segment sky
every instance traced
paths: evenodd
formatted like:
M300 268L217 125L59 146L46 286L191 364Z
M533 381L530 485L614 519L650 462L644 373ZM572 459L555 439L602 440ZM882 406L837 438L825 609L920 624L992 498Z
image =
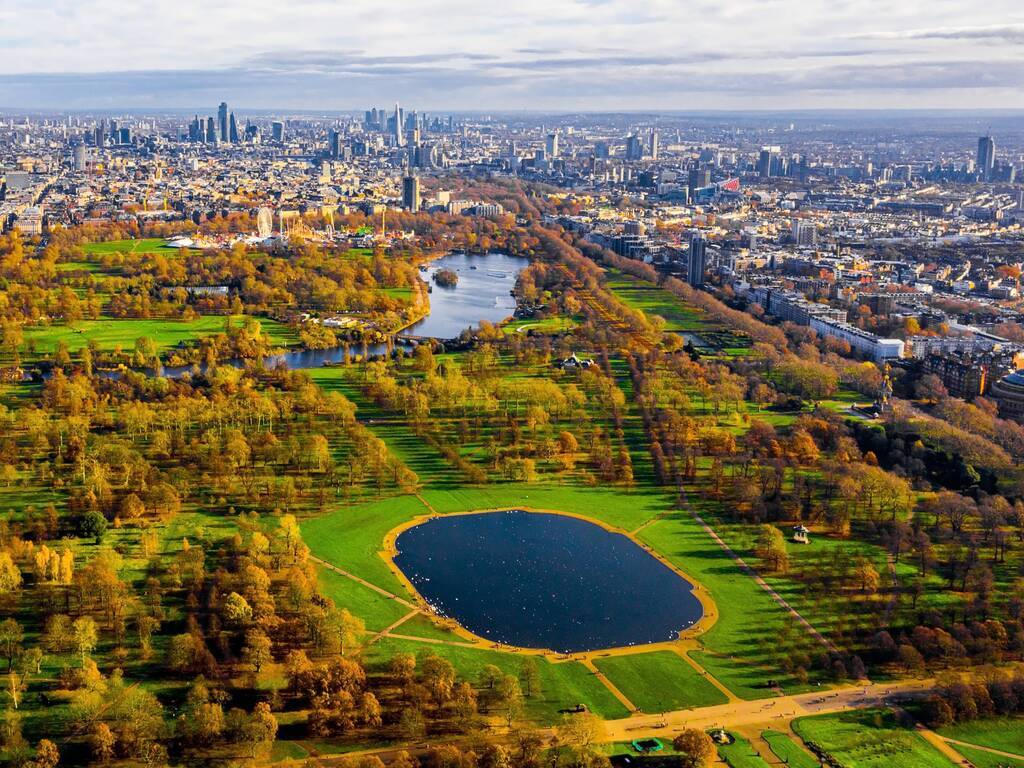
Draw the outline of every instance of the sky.
M521 110L566 111L870 108L1024 108L1024 4L1018 0L972 2L938 0L413 0L1 0L0 5L0 108L63 109L209 109L224 99L239 110L351 110L402 103L421 110Z

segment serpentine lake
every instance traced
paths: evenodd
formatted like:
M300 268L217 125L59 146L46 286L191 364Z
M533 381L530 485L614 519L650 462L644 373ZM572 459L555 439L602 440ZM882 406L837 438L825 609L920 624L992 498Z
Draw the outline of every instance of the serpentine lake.
M570 653L670 641L703 617L703 607L693 593L693 585L627 537L587 521L564 515L513 510L437 517L402 532L397 538L394 562L437 613L453 619L475 635L508 645Z

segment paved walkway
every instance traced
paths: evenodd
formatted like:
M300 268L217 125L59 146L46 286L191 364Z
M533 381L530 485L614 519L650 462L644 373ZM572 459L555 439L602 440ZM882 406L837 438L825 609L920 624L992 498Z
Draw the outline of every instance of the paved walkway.
M636 705L631 702L626 695L605 676L596 666L590 658L586 658L581 662L630 712L636 712L638 709Z
M315 563L350 579L374 591L407 607L411 610L420 611L419 606L364 579L327 561L310 554L309 559Z
M935 734L938 738L953 745L957 745L1012 759L1017 761L1024 762L1024 755L1016 753L1004 751L989 747L950 738Z

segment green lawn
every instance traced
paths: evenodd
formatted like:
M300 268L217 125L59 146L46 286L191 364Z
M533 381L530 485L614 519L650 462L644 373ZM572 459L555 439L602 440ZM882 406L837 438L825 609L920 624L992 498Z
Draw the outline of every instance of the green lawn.
M163 238L143 238L139 239L130 239L84 244L82 249L88 254L135 253L156 253L175 254L176 250L167 247L166 242Z
M801 718L794 721L793 729L807 743L814 743L848 768L891 768L895 766L910 768L949 768L952 763L914 731L900 726L891 711L872 709Z
M988 752L978 749L974 749L955 743L952 747L971 762L975 768L1024 768L1024 758L1017 760Z
M728 702L726 697L678 655L669 650L618 656L611 656L594 661L597 668L642 711L650 713L714 705Z
M789 735L778 731L768 730L761 733L762 737L768 744L772 751L784 764L798 768L819 768L820 763L817 759L794 741Z
M110 351L118 347L126 351L133 349L136 340L141 337L148 337L154 340L161 351L198 338L223 332L227 318L223 316L204 316L192 321L169 319L115 319L83 320L70 327L64 324L47 326L26 326L23 332L25 344L34 344L38 353L48 354L54 352L62 340L72 352L82 349L92 341L102 350ZM268 334L275 346L285 346L295 344L297 340L295 333L285 325L266 318L258 318L263 331ZM244 316L234 316L233 322L237 324L244 322Z
M718 745L717 750L721 758L726 761L731 768L768 768L768 764L754 749L746 739L733 733L734 742L727 745Z
M611 270L605 286L625 304L632 309L641 311L649 316L658 315L666 321L665 331L699 331L708 327L703 311L685 304L669 292L651 283L621 272Z
M1024 761L1024 718L988 718L948 726L937 731L940 735L990 748L1021 755Z

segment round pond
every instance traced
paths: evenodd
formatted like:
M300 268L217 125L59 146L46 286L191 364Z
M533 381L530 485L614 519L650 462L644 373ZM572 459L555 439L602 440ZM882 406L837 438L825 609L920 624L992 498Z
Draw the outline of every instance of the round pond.
M564 515L512 511L437 517L406 530L397 537L395 563L423 597L439 614L453 619L475 635L512 646L547 649L568 653L669 641L703 617L703 607L692 591L693 585L627 537L585 520Z

